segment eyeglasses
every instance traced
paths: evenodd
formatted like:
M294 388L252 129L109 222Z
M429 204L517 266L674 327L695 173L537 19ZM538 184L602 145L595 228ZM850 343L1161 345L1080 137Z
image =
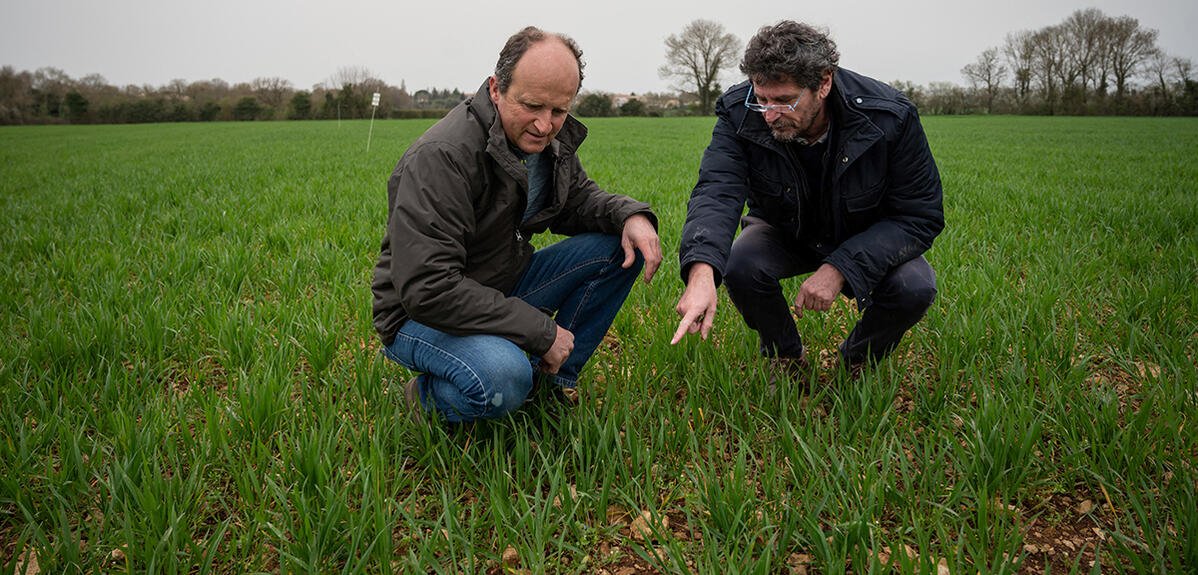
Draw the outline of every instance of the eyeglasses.
M757 112L764 113L772 111L781 114L795 111L796 106L801 100L801 95L791 104L762 104L752 101L753 95L753 88L750 83L750 88L746 96L744 104L746 108Z

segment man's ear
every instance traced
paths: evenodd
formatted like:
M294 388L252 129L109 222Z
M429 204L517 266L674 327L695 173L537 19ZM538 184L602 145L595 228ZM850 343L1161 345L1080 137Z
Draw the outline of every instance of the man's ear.
M488 89L491 101L498 106L500 94L497 77L493 75L489 77L488 84Z
M819 87L819 92L818 94L820 98L826 98L830 92L833 78L833 71L825 71Z

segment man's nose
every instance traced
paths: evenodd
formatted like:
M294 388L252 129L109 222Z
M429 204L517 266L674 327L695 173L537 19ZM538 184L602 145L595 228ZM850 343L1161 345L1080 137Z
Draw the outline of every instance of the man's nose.
M540 113L535 116L534 123L534 127L539 135L546 135L551 131L552 123L552 118L550 113Z

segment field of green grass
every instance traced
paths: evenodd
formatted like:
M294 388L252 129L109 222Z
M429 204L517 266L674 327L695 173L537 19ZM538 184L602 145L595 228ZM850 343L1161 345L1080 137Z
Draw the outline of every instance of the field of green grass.
M146 572L157 573L309 572L314 573L830 573L1195 572L1198 558L1198 119L931 117L924 122L944 180L947 227L927 256L938 272L939 300L889 361L852 383L825 368L813 393L774 383L755 341L724 295L711 340L668 345L677 322L679 232L712 119L596 119L581 154L591 176L605 188L652 202L659 214L666 261L652 285L638 284L581 382L582 403L574 410L540 402L503 421L458 430L412 423L406 416L401 387L410 374L381 357L370 319L369 279L385 221L385 179L403 151L430 121L377 121L366 153L367 122L1 128L0 152L0 573ZM806 314L799 324L810 351L832 350L858 317L846 300L826 314Z

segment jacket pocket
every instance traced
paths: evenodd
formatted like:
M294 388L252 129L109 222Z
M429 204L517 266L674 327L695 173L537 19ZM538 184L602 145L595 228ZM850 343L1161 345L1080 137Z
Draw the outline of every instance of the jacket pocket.
M793 188L782 179L754 168L750 170L749 186L750 192L748 200L750 209L754 211L763 211L770 216L791 215L796 208L793 198L795 194Z
M855 160L840 180L840 191L846 209L850 212L859 212L873 209L878 206L884 196L887 185L887 159L881 151L875 148L868 151Z
M873 209L877 207L881 201L885 187L885 181L878 181L874 185L867 189L861 190L855 190L850 193L844 193L843 198L847 211L852 212L859 212Z

